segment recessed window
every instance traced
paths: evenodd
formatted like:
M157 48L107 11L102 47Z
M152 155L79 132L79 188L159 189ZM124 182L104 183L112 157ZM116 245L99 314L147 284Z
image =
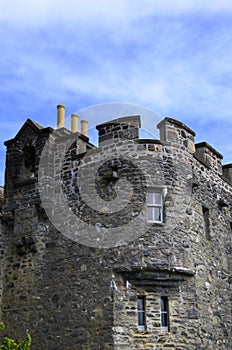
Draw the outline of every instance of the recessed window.
M232 222L230 222L230 232L231 244L232 246Z
M161 330L164 331L169 331L169 312L168 297L166 296L161 296Z
M202 208L203 222L204 230L204 234L206 239L210 239L210 233L209 216L209 209L203 206Z
M25 146L23 150L23 162L21 170L21 179L24 180L34 178L35 174L35 161L36 151L34 147L32 146Z
M138 330L145 330L145 297L138 297L137 299L137 303L138 319Z
M154 191L149 191L147 194L147 221L153 223L159 223L163 222L163 191L161 190L156 190Z

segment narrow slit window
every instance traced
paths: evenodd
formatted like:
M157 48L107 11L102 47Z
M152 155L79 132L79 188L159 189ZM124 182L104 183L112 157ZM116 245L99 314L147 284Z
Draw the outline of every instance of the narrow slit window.
M230 231L232 234L232 222L230 222Z
M137 300L138 319L138 330L145 330L145 297L138 297Z
M210 233L209 216L209 209L203 206L202 209L203 219L204 231L205 237L206 239L210 239Z
M230 222L230 235L231 245L232 247L232 222Z
M169 312L168 297L164 296L162 296L161 299L161 330L164 331L169 331Z

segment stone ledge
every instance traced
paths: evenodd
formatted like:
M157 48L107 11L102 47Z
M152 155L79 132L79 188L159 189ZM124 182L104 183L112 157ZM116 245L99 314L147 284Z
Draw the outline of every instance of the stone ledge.
M195 271L192 270L184 267L180 267L164 265L160 265L156 264L158 265L151 265L144 267L132 266L128 268L124 267L117 267L115 270L116 273L139 273L148 272L152 273L157 272L157 273L164 272L168 273L185 275L190 276L190 277L195 275Z
M122 268L118 268L115 272L121 274L123 278L127 279L134 282L132 283L137 286L150 287L160 287L177 288L179 285L179 283L185 281L186 279L195 275L195 272L187 268L179 267L155 266L154 268L150 267L151 268L137 268L139 267L128 269L126 270Z

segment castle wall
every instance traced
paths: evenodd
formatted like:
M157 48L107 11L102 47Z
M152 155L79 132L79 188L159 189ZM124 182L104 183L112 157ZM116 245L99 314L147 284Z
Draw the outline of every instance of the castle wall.
M4 279L5 259L5 253L6 247L5 236L4 231L5 233L6 226L1 217L0 219L0 320L2 317L2 306L3 286ZM2 208L3 202L4 192L3 188L0 188L0 216L2 216Z
M232 252L231 231L231 199L232 191L228 167L222 175L221 155L207 144L194 145L194 132L183 124L167 117L159 124L160 140L138 140L139 117L132 117L127 125L126 118L99 126L100 147L80 156L76 142L72 140L68 149L64 151L68 135L59 131L43 159L44 167L38 184L38 166L41 161L41 153L48 134L25 129L23 139L36 146L35 166L32 177L22 180L18 174L28 175L22 168L21 139L8 143L5 205L3 213L8 225L5 235L7 242L5 260L2 318L7 325L13 325L7 334L20 339L27 329L33 337L33 350L90 349L94 350L169 349L182 350L231 349L231 256ZM150 189L161 189L164 202L163 221L147 225L146 192ZM162 329L160 303L163 296L168 297L169 309L169 329ZM146 301L146 323L144 329L139 329L137 302L138 295ZM118 179L123 179L120 201L116 202L115 185Z
M220 175L219 167L213 165L219 163L218 155L214 153L209 161L212 167L204 167L198 159L188 154L193 150L185 144L186 137L183 128L172 123L167 130L171 130L172 144L163 144L162 165L167 161L167 155L171 153L175 169L180 169L176 174L172 174L169 166L170 182L168 189L169 197L166 201L166 208L167 214L179 219L172 231L157 229L141 237L141 250L145 261L144 272L140 272L140 277L136 276L139 270L129 273L124 271L118 278L118 283L121 287L123 300L116 299L114 335L117 349L163 349L167 348L176 349L230 349L231 343L231 246L231 187ZM138 331L136 295L146 296L147 322L146 331ZM170 322L170 332L162 332L160 313L160 299L162 295L169 296ZM178 197L175 193L180 191L182 177L185 173L179 164L180 160L186 170L191 168L191 182L191 192ZM203 207L207 207L209 211L209 232L206 233L203 220ZM189 268L186 274L169 274L175 267L180 269ZM127 278L132 286L132 297L125 287ZM152 270L151 263L154 269L153 273L148 274L148 270ZM173 143L179 144L179 148L173 147ZM138 247L135 256L139 256ZM136 245L133 241L133 248L136 249ZM165 275L165 267L169 273ZM165 137L165 143L170 140ZM164 265L159 270L159 264ZM154 231L159 235L154 236ZM180 282L176 283L179 276Z

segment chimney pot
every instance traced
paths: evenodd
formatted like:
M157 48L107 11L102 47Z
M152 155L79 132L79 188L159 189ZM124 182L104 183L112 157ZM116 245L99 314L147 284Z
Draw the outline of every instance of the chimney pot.
M78 114L72 114L71 117L71 130L73 133L78 132Z
M86 120L81 120L81 132L84 136L88 137L88 121Z
M63 104L59 104L58 106L57 104L57 128L62 128L64 127L65 117L65 106Z

